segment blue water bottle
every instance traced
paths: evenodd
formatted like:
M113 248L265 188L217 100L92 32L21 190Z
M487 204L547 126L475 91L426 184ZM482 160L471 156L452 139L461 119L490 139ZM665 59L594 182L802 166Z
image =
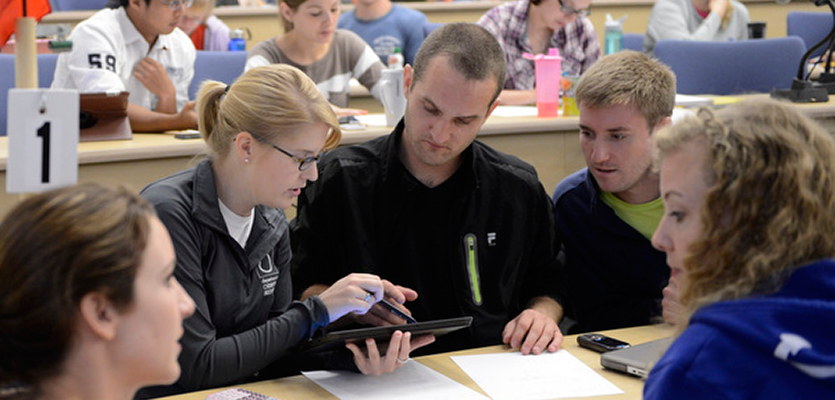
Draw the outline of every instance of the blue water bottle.
M230 31L230 40L228 46L228 51L246 51L246 42L244 32L244 30L240 29L235 29Z
M605 23L604 44L604 55L613 54L622 50L623 38L623 21L625 17L617 20L613 20L610 14L607 14Z

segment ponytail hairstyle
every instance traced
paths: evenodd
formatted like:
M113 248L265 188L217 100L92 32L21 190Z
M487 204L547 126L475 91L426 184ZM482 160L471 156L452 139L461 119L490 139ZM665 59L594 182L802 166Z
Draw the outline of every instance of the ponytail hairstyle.
M325 150L335 148L341 139L341 132L337 118L330 105L308 76L296 68L285 64L272 64L249 70L233 84L229 86L218 81L207 81L202 84L197 97L198 124L201 135L211 149L213 157L223 157L231 150L234 139L238 133L244 131L255 133L274 143L282 134L295 131L301 125L312 123L323 123L331 129L325 144Z

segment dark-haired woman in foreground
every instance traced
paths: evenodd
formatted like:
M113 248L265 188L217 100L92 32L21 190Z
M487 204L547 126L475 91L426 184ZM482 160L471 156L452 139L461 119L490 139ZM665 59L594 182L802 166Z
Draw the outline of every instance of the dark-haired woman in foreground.
M182 320L194 312L194 304L173 276L175 256L168 233L151 208L143 199L124 190L89 184L36 195L18 204L0 225L0 399L47 399L130 400L142 385L173 383L181 373L177 358L180 352L179 340L183 333Z

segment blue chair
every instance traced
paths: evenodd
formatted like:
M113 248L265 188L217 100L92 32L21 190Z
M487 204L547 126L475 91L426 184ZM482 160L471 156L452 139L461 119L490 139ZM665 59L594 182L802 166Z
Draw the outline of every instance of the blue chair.
M108 0L49 0L53 12L54 11L61 11L84 10L100 10L107 6Z
M0 136L6 136L7 124L8 91L15 87L14 60L14 54L0 54L0 89L2 92L2 96L0 96Z
M0 136L6 136L7 122L8 91L16 86L15 79L15 67L13 54L0 54L0 91L2 91L2 95L0 95ZM38 86L41 88L49 88L53 79L58 54L37 54L38 74Z
M644 34L636 33L623 33L623 49L627 50L631 50L640 52L644 52Z
M58 54L50 53L37 54L38 72L38 86L41 88L49 88L53 80L58 58Z
M426 22L423 27L424 37L427 37L431 32L440 27L444 25L444 23L440 23Z
M207 79L219 81L229 84L233 83L239 76L243 74L248 52L242 51L215 52L211 51L197 51L194 68L194 76L189 88L189 99L195 99L201 83Z
M747 93L767 93L776 88L786 88L790 87L805 49L803 41L796 36L779 38L724 42L665 40L658 41L654 52L657 59L671 67L677 78L677 94L704 94L723 95Z
M787 16L787 35L800 37L804 41L806 50L807 50L825 38L833 28L834 21L832 13L828 12L808 12L790 11ZM823 46L810 55L814 57L822 55L827 46Z

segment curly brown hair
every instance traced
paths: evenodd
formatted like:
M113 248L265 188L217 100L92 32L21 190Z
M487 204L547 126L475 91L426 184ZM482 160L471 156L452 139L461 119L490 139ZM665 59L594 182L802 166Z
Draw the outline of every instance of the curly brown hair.
M791 272L809 262L835 256L835 141L831 134L790 105L771 100L752 100L714 112L707 109L700 110L698 114L658 133L655 139L655 166L659 165L665 156L682 148L684 144L702 138L709 147L709 168L704 175L709 186L701 211L703 231L690 248L683 265L688 275L681 294L681 301L687 310L682 317L682 328L697 309L714 302L768 294L777 291Z

